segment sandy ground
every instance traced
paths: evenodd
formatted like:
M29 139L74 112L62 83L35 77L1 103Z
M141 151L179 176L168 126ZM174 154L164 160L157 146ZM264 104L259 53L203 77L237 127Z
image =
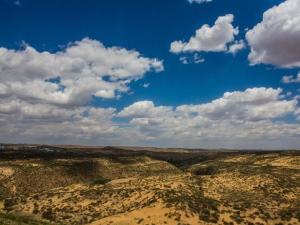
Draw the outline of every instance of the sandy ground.
M106 174L111 181L103 184L96 184L90 181L86 182L74 179L75 184L48 189L17 198L10 210L14 212L20 212L31 214L65 224L116 225L132 225L136 224L149 225L198 225L219 224L223 225L236 224L276 225L283 224L298 225L300 222L294 209L299 206L300 192L300 156L288 156L275 154L261 155L249 154L223 158L219 160L210 160L194 164L185 170L180 170L169 163L145 157L134 158L130 161L115 161L105 158L98 160L101 173ZM60 176L59 170L42 170L38 175L34 173L45 166L34 161L26 162L19 161L18 163L26 166L22 172L31 171L33 176L45 178L44 171L48 172L58 184L65 179L69 179L70 174L66 173L63 177L55 177L57 171ZM0 168L0 177L7 181L16 176L21 171L14 170L14 166L10 167L3 164ZM198 168L203 169L213 167L217 168L216 173L196 175L192 171ZM55 165L64 166L80 160L57 160ZM210 219L216 219L216 223L209 223ZM78 170L71 174L76 177ZM11 189L16 188L12 181ZM0 200L0 211L3 204ZM42 179L46 182L51 179ZM24 182L18 185L28 184ZM16 193L12 189L11 193Z
M0 167L0 177L1 175L7 177L14 175L12 174L14 174L14 170L10 167Z
M180 220L180 224L188 224L192 225L201 224L206 224L204 223L200 223L197 217L193 216L187 216L184 212L173 209L166 208L162 205L155 205L155 206L129 212L113 216L96 221L89 225L113 225L111 224L120 225L128 225L139 224L143 225L148 224L153 224L158 225L162 224L171 225L178 224L178 219L174 218L168 218L169 213L175 213Z

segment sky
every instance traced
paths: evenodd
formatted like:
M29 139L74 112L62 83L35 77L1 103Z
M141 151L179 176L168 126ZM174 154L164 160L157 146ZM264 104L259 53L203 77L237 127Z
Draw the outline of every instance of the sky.
M208 148L262 149L300 149L300 0L254 0L250 1L230 0L156 0L74 1L0 0L0 142L62 144L108 145Z

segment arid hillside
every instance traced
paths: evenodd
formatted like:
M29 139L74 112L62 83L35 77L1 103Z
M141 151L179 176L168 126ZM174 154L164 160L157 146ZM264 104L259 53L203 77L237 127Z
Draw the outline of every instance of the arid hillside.
M23 225L80 224L100 225L104 224L129 225L134 224L153 225L167 224L172 225L221 224L225 225L244 224L253 225L272 224L276 225L289 224L293 225L300 224L300 152L294 151L232 151L172 149L134 148L117 148L111 147L93 148L70 146L41 146L11 145L0 151L0 224L9 225Z

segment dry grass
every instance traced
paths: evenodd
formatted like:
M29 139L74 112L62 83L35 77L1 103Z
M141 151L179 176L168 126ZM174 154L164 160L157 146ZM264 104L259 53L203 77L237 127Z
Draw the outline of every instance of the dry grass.
M165 161L156 160L146 156L109 158L104 157L89 159L55 159L48 161L38 159L32 160L0 161L0 196L4 201L2 214L2 219L6 217L6 223L2 222L0 217L0 224L18 224L12 219L16 213L20 212L58 224L89 224L93 225L112 224L122 225L129 224L142 224L146 225L173 224L181 225L194 224L246 224L250 225L273 224L300 224L300 156L276 153L262 154L240 154L222 154L214 159L200 160L194 163L188 164L181 162L183 166L179 168ZM28 223L24 220L20 224L36 224L34 219L28 219ZM4 214L8 212L13 214Z

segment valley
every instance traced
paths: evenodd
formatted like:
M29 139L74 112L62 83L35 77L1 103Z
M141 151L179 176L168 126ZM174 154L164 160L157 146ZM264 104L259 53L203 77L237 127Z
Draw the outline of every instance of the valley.
M172 225L215 224L233 225L238 224L258 225L269 224L279 225L283 224L300 225L300 152L294 151L252 151L188 149L171 149L116 147L53 146L42 146L38 145L30 146L6 146L0 153L0 224L8 225L61 224L119 225L132 224L168 224Z

